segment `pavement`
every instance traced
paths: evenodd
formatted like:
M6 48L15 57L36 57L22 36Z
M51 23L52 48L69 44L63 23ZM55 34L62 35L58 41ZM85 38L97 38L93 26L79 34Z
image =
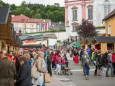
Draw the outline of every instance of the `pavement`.
M73 75L68 75L70 76L65 75L61 75L53 74L52 79L52 81L51 82L46 84L46 86L115 86L115 77L105 77L104 81L103 79L102 81L100 76L95 77L94 75L94 71L95 67L93 66L91 66L90 77L89 75L89 80L85 80L83 75L82 66L81 68L80 64L74 64L73 61L70 61L70 67L73 73Z

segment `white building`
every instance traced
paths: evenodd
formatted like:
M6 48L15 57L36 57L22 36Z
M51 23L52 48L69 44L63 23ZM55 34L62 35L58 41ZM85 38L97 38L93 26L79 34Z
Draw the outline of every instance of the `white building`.
M33 19L28 17L24 15L20 15L16 16L12 16L12 22L14 26L14 30L18 33L20 29L21 30L23 34L28 33L41 32L48 31L50 28L51 24L51 20L39 19Z
M104 24L103 25L102 18L103 20L105 16L106 16L115 9L115 0L93 0L93 22L95 26L103 26Z
M114 9L115 9L115 0L65 0L65 23L67 35L68 37L71 36L78 36L77 32L76 31L76 26L82 22L82 19L88 20L92 22L94 25L94 26L98 27L100 26L104 26L103 22L102 21L103 18L107 15ZM99 31L99 33L105 33L105 30L103 29L99 29L95 31Z

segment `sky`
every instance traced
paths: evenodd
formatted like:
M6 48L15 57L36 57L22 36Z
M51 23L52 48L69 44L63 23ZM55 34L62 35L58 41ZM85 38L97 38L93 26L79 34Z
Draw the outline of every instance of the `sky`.
M24 1L34 3L44 4L47 5L48 4L53 5L55 3L60 3L60 6L64 6L64 0L1 0L3 1L10 4L20 5L22 1Z

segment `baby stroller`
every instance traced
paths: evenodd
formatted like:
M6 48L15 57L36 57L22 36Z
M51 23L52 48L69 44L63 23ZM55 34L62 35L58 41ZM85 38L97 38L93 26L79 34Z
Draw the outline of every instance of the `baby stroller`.
M61 67L61 71L63 75L72 75L73 74L70 68L65 65L62 65Z

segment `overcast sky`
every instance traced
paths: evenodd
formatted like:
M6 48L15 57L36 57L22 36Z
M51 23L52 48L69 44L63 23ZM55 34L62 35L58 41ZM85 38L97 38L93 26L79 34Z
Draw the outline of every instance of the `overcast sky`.
M34 3L38 3L48 5L46 4L51 4L51 5L55 3L60 3L61 6L64 6L64 0L1 0L7 3L13 4L13 3L17 5L20 5L22 1L24 1Z

